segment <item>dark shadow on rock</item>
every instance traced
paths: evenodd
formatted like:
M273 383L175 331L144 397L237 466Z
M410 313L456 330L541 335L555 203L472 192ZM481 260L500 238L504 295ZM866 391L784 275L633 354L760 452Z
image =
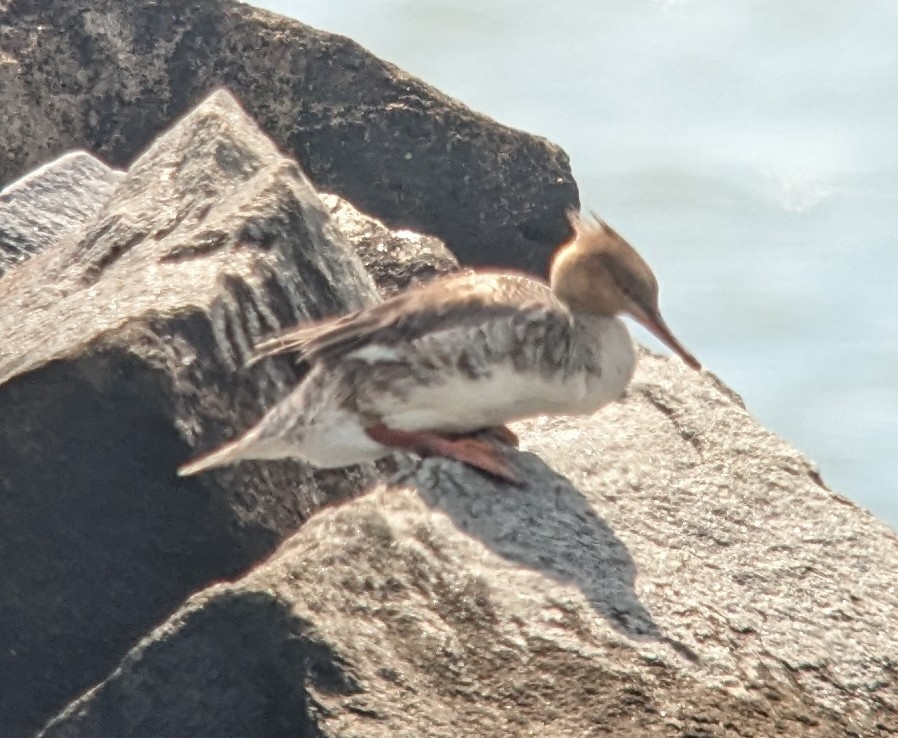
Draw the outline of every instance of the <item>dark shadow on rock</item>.
M316 710L314 694L354 694L360 690L329 645L316 640L307 622L291 614L289 606L267 593L229 589L211 593L205 600L189 605L163 629L152 634L127 656L120 667L95 690L71 705L44 728L42 738L97 738L181 736L220 738L227 736L252 736L260 738L318 738L322 734L312 713Z
M534 454L518 453L514 458L515 466L525 481L519 488L497 483L465 465L434 458L417 463L412 471L407 463L398 470L394 484L415 484L425 503L448 514L459 528L507 560L540 572L560 582L576 584L593 608L615 629L632 639L662 641L693 662L698 658L687 646L666 636L635 593L636 566L627 547L606 522L596 514L584 495L566 478L553 470Z
M120 658L151 627L172 612L187 595L214 580L236 576L273 549L282 537L279 532L239 514L226 496L209 488L176 480L173 471L190 452L174 428L146 366L117 363L115 381L106 386L90 371L90 361L55 362L0 386L0 562L0 708L6 736L28 735L72 698L104 677Z

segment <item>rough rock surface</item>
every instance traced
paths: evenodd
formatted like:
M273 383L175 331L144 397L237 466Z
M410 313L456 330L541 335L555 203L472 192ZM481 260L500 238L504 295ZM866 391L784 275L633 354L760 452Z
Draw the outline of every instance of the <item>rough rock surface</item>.
M295 382L299 370L287 359L248 371L240 369L254 340L279 326L360 306L376 299L376 289L357 254L338 230L294 161L284 158L227 93L218 93L157 141L130 169L95 218L0 278L0 635L0 712L3 736L29 735L72 698L103 677L146 630L170 614L189 594L215 580L237 576L266 555L311 513L327 503L355 494L374 469L313 475L301 464L248 465L191 480L177 480L173 470L189 457L244 429Z
M216 87L226 84L277 142L300 161L318 189L338 194L393 227L409 228L441 237L462 262L487 262L529 268L543 274L548 254L570 233L564 211L579 202L566 154L546 140L504 127L450 99L432 87L371 55L353 41L231 0L124 2L117 0L0 0L0 127L4 132L5 157L0 162L0 182L7 181L71 148L87 148L115 166L126 166L158 133Z
M437 276L459 270L458 261L439 239L406 230L391 230L375 219L363 215L348 202L334 195L322 194L320 199L327 207L334 224L349 240L365 264L383 297L388 297L398 292L424 283Z
M106 166L96 158L84 152L72 152L64 155L15 182L0 193L0 275L32 255L52 245L60 238L94 217L108 198L123 174Z
M197 595L128 655L108 679L67 709L42 734L47 738L180 735L327 736L370 738L374 736L874 736L898 733L898 698L894 654L898 652L898 540L887 527L824 487L808 461L754 422L731 392L673 360L644 355L629 397L588 420L537 420L517 425L526 451L515 458L528 482L520 490L499 486L452 461L409 462L390 485L313 517L267 562L237 583L215 586Z

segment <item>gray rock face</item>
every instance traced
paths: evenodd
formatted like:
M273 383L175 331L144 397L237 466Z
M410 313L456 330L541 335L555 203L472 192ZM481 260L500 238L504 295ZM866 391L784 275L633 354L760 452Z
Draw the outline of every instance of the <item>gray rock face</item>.
M0 163L0 182L7 181L68 149L85 148L117 166L126 166L158 133L215 87L228 85L279 145L293 153L319 189L338 194L392 227L409 228L441 237L462 262L511 265L544 273L549 253L570 233L564 211L579 202L566 154L546 140L504 127L450 99L423 82L374 57L352 41L246 5L230 1L125 3L114 0L10 0L0 4L0 101L0 118L6 155Z
M377 292L359 257L329 219L316 194L294 162L284 158L227 94L219 92L158 140L130 169L93 220L0 278L0 540L0 708L4 736L27 736L75 696L103 677L147 629L171 613L187 595L210 582L236 576L264 556L320 506L356 493L374 469L314 475L301 464L249 465L187 481L175 478L177 464L246 428L296 381L299 371L288 359L251 372L240 369L257 337L288 323L354 308L374 300Z
M877 736L898 731L895 676L898 540L886 527L822 485L807 460L755 423L730 393L672 360L644 356L628 398L589 419L542 419L517 425L526 451L515 457L528 483L518 490L501 487L452 461L409 462L391 484L310 519L270 560L237 583L215 586L195 596L170 620L147 637L98 688L73 704L44 731L45 738L182 735L428 736L491 735L616 736Z
M6 271L30 256L52 245L63 236L94 217L110 195L123 173L108 167L94 157L84 152L73 152L64 155L24 177L0 192L0 277Z
M398 292L424 283L435 277L460 269L457 260L439 239L406 230L395 231L387 228L377 220L363 215L348 202L334 195L322 194L321 199L327 208L334 224L350 241L369 271L383 297L388 297Z

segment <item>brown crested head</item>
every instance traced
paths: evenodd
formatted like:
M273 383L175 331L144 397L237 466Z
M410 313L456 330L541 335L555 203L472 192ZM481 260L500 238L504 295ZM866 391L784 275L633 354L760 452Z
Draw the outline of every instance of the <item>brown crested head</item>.
M698 370L702 366L675 338L661 316L658 301L658 283L649 266L630 244L598 217L586 222L578 213L571 211L569 216L574 232L573 238L556 252L550 275L550 283L555 294L575 312L613 316L621 313L631 316L677 353L687 365Z

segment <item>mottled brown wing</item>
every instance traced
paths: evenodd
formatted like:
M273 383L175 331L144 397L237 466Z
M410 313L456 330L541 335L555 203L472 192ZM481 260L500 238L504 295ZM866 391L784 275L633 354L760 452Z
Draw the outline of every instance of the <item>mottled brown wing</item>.
M480 324L534 308L558 304L547 285L524 274L481 272L447 276L395 296L371 308L292 329L258 344L253 362L265 357L295 351L307 360L336 359L365 344L393 345L414 340L429 332L467 325Z
M288 329L284 332L259 342L254 348L253 355L249 361L248 367L265 358L286 353L296 353L306 357L309 353L309 346L317 341L326 340L328 336L335 337L341 335L344 330L361 322L365 311L357 311L345 315L334 317Z

